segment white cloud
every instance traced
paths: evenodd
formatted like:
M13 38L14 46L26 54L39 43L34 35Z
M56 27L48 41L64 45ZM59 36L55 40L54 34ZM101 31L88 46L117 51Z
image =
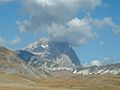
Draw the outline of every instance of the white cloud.
M18 21L16 21L16 24L20 27L18 27L21 33L22 32L25 32L29 29L27 27L31 26L29 22L27 21L23 21L22 23Z
M102 19L94 19L90 17L86 17L81 19L76 18L69 21L67 24L63 25L59 25L53 24L52 27L49 28L49 32L48 33L50 34L49 37L51 40L58 41L68 42L71 45L82 45L89 41L90 40L92 40L96 38L97 36L96 32L100 29L101 30L106 30L105 28L107 28L107 30L111 30L114 32L116 32L116 33L114 34L118 34L118 32L115 31L118 30L119 32L119 29L120 25L115 24L110 17L106 17ZM105 43L102 41L98 42L102 45ZM118 29L117 29L114 27L118 27Z
M67 42L71 45L82 45L86 43L91 40L95 39L97 34L96 34L98 29L102 29L106 28L113 31L113 33L117 34L120 33L120 25L115 24L110 17L106 17L102 19L96 19L91 17L87 17L88 13L90 13L98 6L102 5L102 0L21 0L22 8L24 12L28 15L29 15L29 19L21 22L17 20L17 24L19 27L20 32L33 31L33 32L42 33L44 32L47 33L50 40L62 42ZM77 18L78 14L81 15L80 13L84 14L84 17L81 19Z
M17 37L9 42L13 45L19 44L21 39L18 35Z
M96 66L100 66L104 64L99 60L93 60L90 62L84 63L83 66L85 67Z
M100 61L102 60L93 60L90 62L84 63L83 66L85 67L96 66L100 66L104 64Z
M8 40L0 36L0 45L9 45L7 44L12 45L18 45L16 44L20 43L21 38L18 36L14 39L12 40Z
M0 36L0 45L3 45L8 42L4 39L4 38Z
M82 45L84 44L90 40L94 39L96 37L94 33L91 31L91 27L85 22L84 21L83 19L81 20L77 18L76 18L72 20L67 23L67 25L59 25L53 24L51 28L50 26L48 30L49 30L48 34L49 32L49 39L53 41L63 42L67 42L71 45L76 45L74 46L79 45L77 46Z
M102 19L98 19L86 18L86 21L90 22L88 23L90 24L94 27L98 28L96 29L102 29L100 28L104 29L102 28L108 28L108 30L112 30L114 34L120 34L120 25L113 22L111 17L106 17Z
M120 64L120 59L112 57L104 57L103 60L100 61L104 64L105 64L118 63L119 62Z
M69 21L76 17L77 14L81 12L86 12L84 13L88 12L87 13L94 9L97 6L101 5L102 1L100 0L21 0L21 4L22 2L23 9L26 13L30 15L29 20L28 19L27 23L29 22L29 24L26 24L26 21L25 23L24 21L18 24L20 26L18 27L23 27L25 28L21 28L19 29L23 29L25 30L21 30L19 31L30 30L34 30L32 31L38 30L36 31L40 30L40 31L46 26L51 26L53 23L58 24L65 24Z
M96 65L97 66L99 66L103 64L101 62L97 60L92 60L94 61L91 61L90 65L92 66Z
M102 0L21 0L22 7L25 13L29 14L30 16L28 20L25 20L22 22L17 21L17 23L19 27L20 32L30 31L41 33L39 32L44 32L48 33L48 36L50 40L62 42L66 42L70 44L71 45L80 45L84 44L90 40L95 38L95 36L93 32L91 30L91 26L90 26L82 19L75 18L78 13L82 13L87 14L87 13L92 11L96 7L101 5L102 4Z
M83 64L84 67L88 67L92 66L96 65L94 66L99 66L104 65L116 63L120 63L120 58L112 57L104 57L103 59L97 60L99 59L93 60L92 60L89 62Z

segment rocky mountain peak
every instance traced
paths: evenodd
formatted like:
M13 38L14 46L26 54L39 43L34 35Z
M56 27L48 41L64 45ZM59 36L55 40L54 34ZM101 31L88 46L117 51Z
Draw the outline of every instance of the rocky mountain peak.
M31 58L30 57L29 60L28 60L26 60L26 57L25 60L27 61L31 62L31 61L29 61L31 59L33 59L34 56L34 59L36 60L32 60L33 62L31 63L34 63L35 65L33 66L39 66L41 65L42 67L41 63L44 64L46 63L50 65L47 66L52 67L50 66L54 67L52 66L59 67L77 67L81 66L80 60L79 59L76 54L74 50L68 43L64 42L48 41L45 39L39 39L39 40L34 42L30 44L26 47L25 46L24 51L27 51L27 53L29 52L33 54L32 56L31 54ZM24 57L21 56L26 56L22 54L24 53L19 53L19 56L23 58L21 59L24 59ZM35 63L36 61L36 64ZM40 65L37 65L38 64Z

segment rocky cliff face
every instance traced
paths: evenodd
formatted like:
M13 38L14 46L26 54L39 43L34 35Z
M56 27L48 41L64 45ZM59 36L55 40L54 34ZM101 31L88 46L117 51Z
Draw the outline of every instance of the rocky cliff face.
M67 67L69 68L73 67L77 67L81 66L80 61L73 49L73 48L68 45L67 43L63 42L47 42L37 41L35 42L34 42L30 44L23 50L19 50L17 51L17 55L22 59L24 60L31 65L38 69L40 69L44 67L45 68L63 67Z
M36 70L55 71L61 71L61 70L73 72L75 74L89 75L92 74L120 74L120 64L114 64L98 66L82 67L80 63L80 61L73 49L70 45L64 42L47 42L37 41L30 44L23 50L19 50L17 51L17 55L29 65L33 66Z

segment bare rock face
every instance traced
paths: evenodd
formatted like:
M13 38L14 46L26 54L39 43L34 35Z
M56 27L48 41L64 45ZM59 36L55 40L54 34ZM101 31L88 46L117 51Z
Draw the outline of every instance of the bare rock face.
M71 46L68 45L70 44L63 42L58 42L50 41L52 42L48 41L39 40L30 44L26 47L25 46L24 50L19 50L17 51L17 55L24 60L29 64L38 69L42 68L43 67L53 68L56 67L66 67L70 68L73 67L77 67L81 66L80 61L76 54Z

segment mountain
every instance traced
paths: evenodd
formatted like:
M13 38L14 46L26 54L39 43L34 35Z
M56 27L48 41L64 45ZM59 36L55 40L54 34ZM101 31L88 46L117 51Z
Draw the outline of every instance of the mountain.
M88 67L78 68L72 73L77 74L87 75L96 74L109 74L116 75L120 75L120 63L115 63L117 64L110 64L99 66L94 66Z
M67 43L63 42L47 41L39 40L30 44L22 50L17 50L16 52L19 57L25 61L30 65L31 65L37 69L48 69L52 68L52 69L56 67L57 68L66 69L74 67L80 67L81 65L80 61L72 47Z
M21 75L37 76L37 77L42 76L46 76L44 72L45 71L39 71L39 72L36 70L31 66L27 64L16 55L16 53L10 50L0 46L0 72L10 74L21 74L19 75L23 74Z
M74 55L73 52L70 52L73 54L69 54L68 50L72 51L74 49L71 49L67 44L63 43L62 44L57 42L52 42L52 44L43 45L39 46L41 48L34 50L32 46L31 48L33 49L27 48L27 50L21 50L13 51L0 46L0 90L42 90L61 90L62 87L62 90L79 90L84 88L84 90L119 90L120 82L120 63L105 65L99 66L83 67L79 64L75 64L76 61L70 59L69 55ZM58 60L61 56L61 55L65 54L64 59L62 55L62 59ZM66 62L61 64L61 62L66 60ZM72 65L69 65L71 61ZM101 75L103 74L108 74L106 75ZM69 57L69 60L67 60L68 58ZM35 51L38 50L37 52Z
M42 70L49 71L48 73L54 72L57 71L69 71L75 74L89 75L94 74L120 74L120 65L119 63L115 64L113 64L98 66L82 67L80 63L80 61L72 47L67 43L63 42L58 42L42 40L38 40L30 44L22 50L17 50L16 53L19 58L21 58L21 60L25 61L28 65L33 66L36 70L40 71Z
M68 56L72 53L73 56L76 53L72 52L67 52L70 50L72 51L73 49L66 44L64 43L53 42L48 44L47 43L46 48L44 45L44 49L43 46L42 47L41 43L39 47L43 49L41 52L37 49L39 52L35 52L35 50L37 47L35 48L25 48L28 50L18 50L14 52L15 51L10 50L0 46L0 72L10 74L20 74L24 75L35 76L40 77L38 76L46 77L50 75L54 75L53 76L55 75L51 73L53 72L70 71L70 73L77 74L77 75L81 74L83 75L100 74L105 74L120 75L120 63L112 64L98 66L82 67L79 63L79 67L75 62L77 61L71 60L71 58ZM59 59L61 58L60 54L66 54L66 56L62 56L63 59ZM69 57L69 60L67 60L68 58ZM48 71L50 72L45 72ZM53 54L52 52L53 50Z

